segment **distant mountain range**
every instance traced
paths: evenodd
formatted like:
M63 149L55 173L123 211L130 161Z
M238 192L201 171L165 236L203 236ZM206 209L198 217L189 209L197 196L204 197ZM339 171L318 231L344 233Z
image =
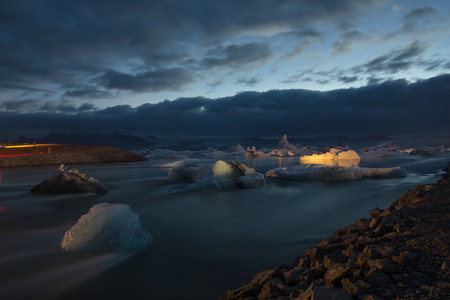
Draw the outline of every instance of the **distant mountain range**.
M151 142L143 138L130 135L122 135L118 133L114 133L110 135L77 135L79 134L68 135L65 133L55 133L53 132L41 138L28 138L21 136L14 143L54 143L65 144L88 145L94 145L111 146L123 149L129 150L143 148L147 147L155 143Z

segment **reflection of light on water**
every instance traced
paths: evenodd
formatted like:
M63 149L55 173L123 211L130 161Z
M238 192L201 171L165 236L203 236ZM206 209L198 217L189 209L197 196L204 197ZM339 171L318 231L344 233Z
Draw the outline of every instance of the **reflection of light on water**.
M324 160L318 159L313 160L315 161L301 160L300 159L300 164L318 164L330 166L339 166L349 168L353 166L351 165L358 166L360 162L360 160L338 160L322 159Z

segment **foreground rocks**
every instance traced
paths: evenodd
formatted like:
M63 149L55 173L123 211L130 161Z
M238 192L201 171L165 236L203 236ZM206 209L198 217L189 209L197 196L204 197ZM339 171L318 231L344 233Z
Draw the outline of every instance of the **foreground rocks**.
M323 240L315 247L309 248L304 255L295 259L288 265L282 265L275 269L261 272L240 288L227 291L227 299L362 299L366 300L385 299L450 299L450 164L442 179L436 183L418 187L404 194L388 208L384 210L377 208L371 211L370 218L359 219L354 223L335 232L333 236Z

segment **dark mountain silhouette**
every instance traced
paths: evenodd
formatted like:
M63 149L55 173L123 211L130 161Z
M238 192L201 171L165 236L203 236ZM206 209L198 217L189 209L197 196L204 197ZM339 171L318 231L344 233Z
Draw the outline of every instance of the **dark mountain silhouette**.
M57 133L53 132L41 138L28 138L21 136L14 143L56 143L65 144L88 145L95 145L112 146L123 149L128 150L144 148L149 146L154 143L148 141L145 139L131 135L122 135L118 133L114 133L110 135L77 135L79 134L68 135L64 133Z

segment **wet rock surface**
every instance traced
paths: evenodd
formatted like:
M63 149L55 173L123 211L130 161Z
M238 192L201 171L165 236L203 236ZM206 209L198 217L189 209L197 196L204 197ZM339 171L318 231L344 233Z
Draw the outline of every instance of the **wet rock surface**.
M349 226L337 230L332 237L323 240L315 247L309 248L304 255L295 259L288 265L283 265L275 269L261 272L240 288L226 292L227 299L403 299L450 299L450 163L441 180L435 183L418 187L404 194L385 210L377 208L372 210L370 218L358 220Z

